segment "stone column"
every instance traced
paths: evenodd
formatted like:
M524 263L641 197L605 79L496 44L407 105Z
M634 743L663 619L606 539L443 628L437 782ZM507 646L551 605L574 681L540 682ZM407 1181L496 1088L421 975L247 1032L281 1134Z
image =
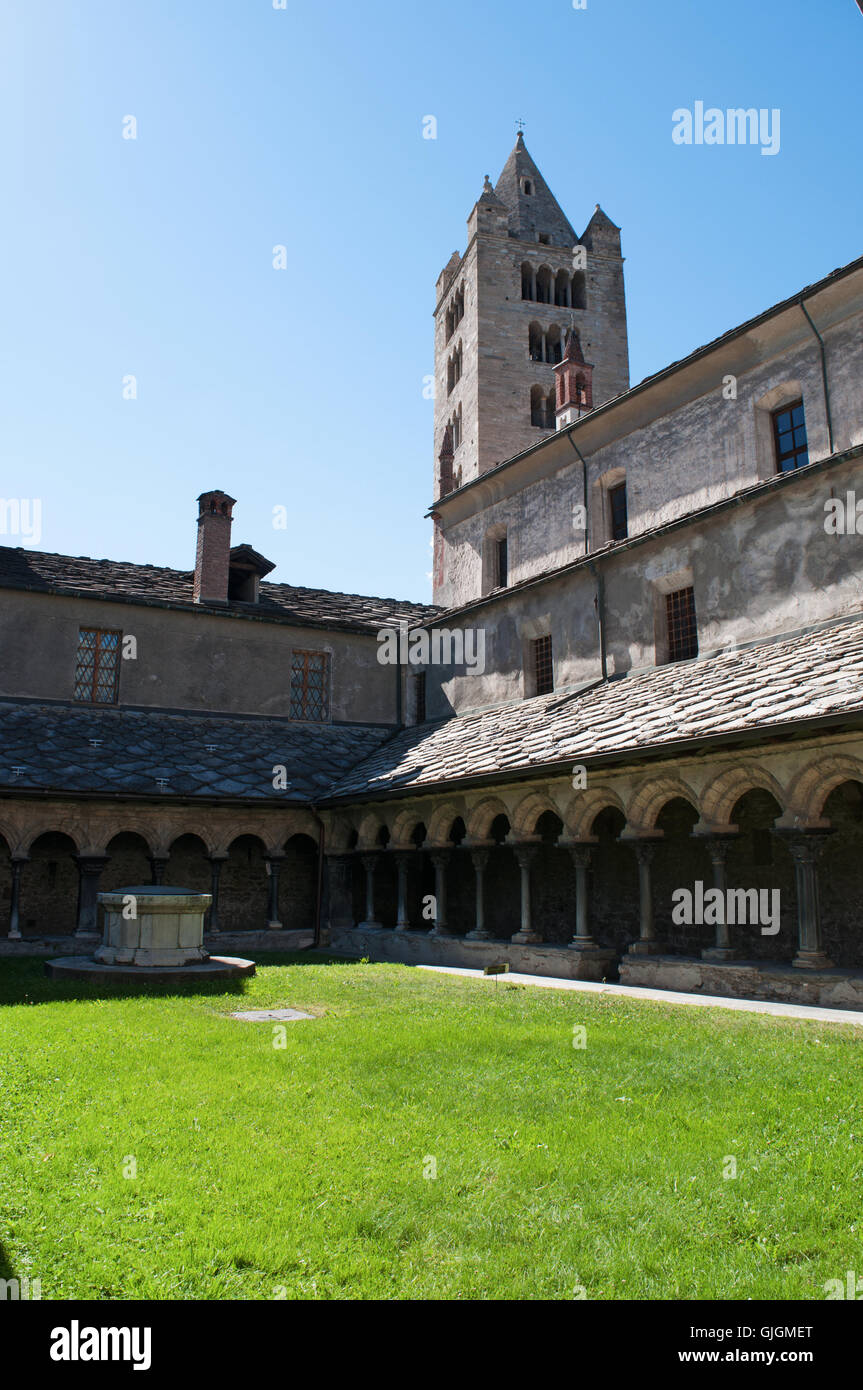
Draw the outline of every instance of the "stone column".
M164 875L168 862L168 856L154 856L150 857L151 871L151 881L152 885L159 886L163 885Z
M108 855L76 855L75 860L78 866L79 880L76 930L74 934L76 938L100 940L101 935L98 929L98 903L99 881L102 870L108 859Z
M24 863L29 862L26 856L12 856L11 871L12 875L8 935L8 940L22 940L19 921L20 887L20 876Z
M475 925L472 931L467 934L466 939L471 940L492 940L492 932L485 926L484 907L484 876L489 860L490 846L470 849L471 858L475 873Z
M266 925L268 930L280 930L284 927L279 918L279 874L280 864L284 856L281 852L277 852L264 855L269 882L267 921Z
M408 892L408 876L411 857L409 853L397 852L395 856L398 878L398 895L396 931L406 931L410 929L407 900Z
M536 856L538 846L534 844L521 844L514 846L514 851L521 873L521 920L520 929L511 939L513 943L524 944L534 944L542 941L542 935L532 929L531 914L531 893L530 872L531 866Z
M431 853L431 859L435 869L435 923L429 935L434 936L451 936L447 923L446 880L446 870L450 852L443 850L438 850Z
M377 862L377 854L363 854L361 857L366 876L366 901L365 918L360 926L366 929L378 929L382 925L375 919L374 898L374 874Z
M226 853L209 856L211 868L211 882L210 893L212 900L207 916L205 929L212 934L220 932L219 913L219 889L221 868L223 863L228 857Z
M830 830L779 832L794 859L799 939L798 952L791 964L797 968L814 970L831 968L833 963L823 950L817 872L816 863Z
M653 954L661 952L661 947L655 936L651 875L651 865L656 845L656 840L637 839L630 842L637 858L639 871L640 917L640 937L629 945L629 954Z
M722 893L723 903L727 905L726 890L726 864L729 848L736 837L732 835L711 835L709 836L694 836L695 839L701 839L706 843L713 870L713 888ZM722 920L716 923L715 945L702 950L701 955L703 959L718 961L735 959L738 954L732 946L729 925L725 919L726 913L723 907Z
M596 946L590 931L588 900L588 874L594 846L587 844L569 846L576 873L576 927L575 934L569 944L572 948L585 950Z

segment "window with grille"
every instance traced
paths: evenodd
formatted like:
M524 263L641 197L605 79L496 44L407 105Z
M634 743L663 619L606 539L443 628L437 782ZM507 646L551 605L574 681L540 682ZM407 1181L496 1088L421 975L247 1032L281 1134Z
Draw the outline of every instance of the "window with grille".
M698 651L697 631L693 588L690 587L666 594L666 607L669 659L670 663L697 657Z
M807 465L809 461L804 409L802 401L773 412L773 421L777 471L782 472L791 471Z
M292 654L290 718L311 721L322 721L327 719L329 714L329 654L325 652L294 650Z
M609 489L608 495L610 512L611 539L615 541L626 539L628 534L626 484L623 482Z
M119 658L122 633L118 631L91 629L79 629L74 694L75 700L92 703L116 703L118 698L119 670Z
M535 693L539 695L551 692L554 688L553 675L552 640L549 634L532 641L532 653Z

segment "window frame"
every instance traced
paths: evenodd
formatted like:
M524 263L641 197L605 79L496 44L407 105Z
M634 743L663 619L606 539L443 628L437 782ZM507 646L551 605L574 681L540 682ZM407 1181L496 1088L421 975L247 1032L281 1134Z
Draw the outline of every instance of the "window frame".
M699 649L694 586L690 584L665 592L665 610L667 662L672 664L697 658ZM688 595L687 611L681 611L683 606L680 602L682 595ZM679 611L674 612L675 606Z
M94 627L79 627L73 685L73 699L76 703L100 706L119 704L120 661L122 652L123 631L118 629L106 629ZM114 668L110 699L98 699L93 697L98 685L101 663L99 658L101 653L99 639L106 637L117 638L114 650ZM83 650L82 641L84 634L95 634L97 642L93 650L93 668L89 683L90 693L87 698L78 694L78 688L82 678L80 673Z
M771 423L774 452L775 472L781 474L792 472L808 465L810 461L809 453L808 431L806 422L804 402L801 398L777 407L771 413ZM798 429L802 429L804 436L803 446L796 445L783 453L781 447L780 439L779 418L784 415L789 415L791 437L793 442ZM792 415L798 408L802 413L802 423L796 426ZM797 461L800 456L805 457L803 462ZM788 460L791 460L790 466L785 466Z
M546 633L530 639L532 687L534 695L543 695L553 693L554 689L554 673L553 650L551 633Z
M292 647L289 694L289 718L294 721L319 724L331 722L332 653L324 648L313 649ZM308 713L308 698L311 690L308 679L311 658L323 660L322 703L322 713L318 715ZM297 657L304 658L302 666L301 707L302 712L295 713Z
M616 542L628 539L628 502L626 484L627 480L623 479L607 487L609 530L609 536L612 541ZM616 523L615 512L615 498L622 497L623 501L623 527L622 534L615 534Z

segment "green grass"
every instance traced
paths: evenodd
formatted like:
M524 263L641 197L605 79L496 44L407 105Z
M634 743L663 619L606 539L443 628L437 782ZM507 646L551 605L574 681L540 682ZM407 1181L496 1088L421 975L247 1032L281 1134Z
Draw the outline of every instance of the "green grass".
M46 981L39 960L4 961L0 973L0 1204L6 1274L41 1279L42 1298L571 1298L581 1286L589 1299L824 1298L824 1282L862 1268L860 1183L863 1163L863 1032L856 1028L446 977L400 966L336 962L269 956L255 979L230 992L215 983L185 993L98 991L87 983ZM286 1025L286 1048L274 1049L272 1024L232 1021L230 1010L281 1006L304 1008L317 1018ZM573 1025L586 1027L586 1048L573 1048ZM737 1179L722 1177L729 1155L737 1160ZM129 1154L137 1161L137 1177L123 1177ZM437 1178L423 1177L430 1157L436 1159Z

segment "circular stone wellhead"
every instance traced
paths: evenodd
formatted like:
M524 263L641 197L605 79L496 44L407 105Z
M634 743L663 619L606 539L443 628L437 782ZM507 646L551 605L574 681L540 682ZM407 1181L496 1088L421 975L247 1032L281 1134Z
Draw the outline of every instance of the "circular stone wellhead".
M203 945L204 917L212 902L212 895L180 887L153 885L134 885L97 894L104 911L104 928L102 944L94 952L94 960L108 965L159 966L184 966L208 961L209 956Z

